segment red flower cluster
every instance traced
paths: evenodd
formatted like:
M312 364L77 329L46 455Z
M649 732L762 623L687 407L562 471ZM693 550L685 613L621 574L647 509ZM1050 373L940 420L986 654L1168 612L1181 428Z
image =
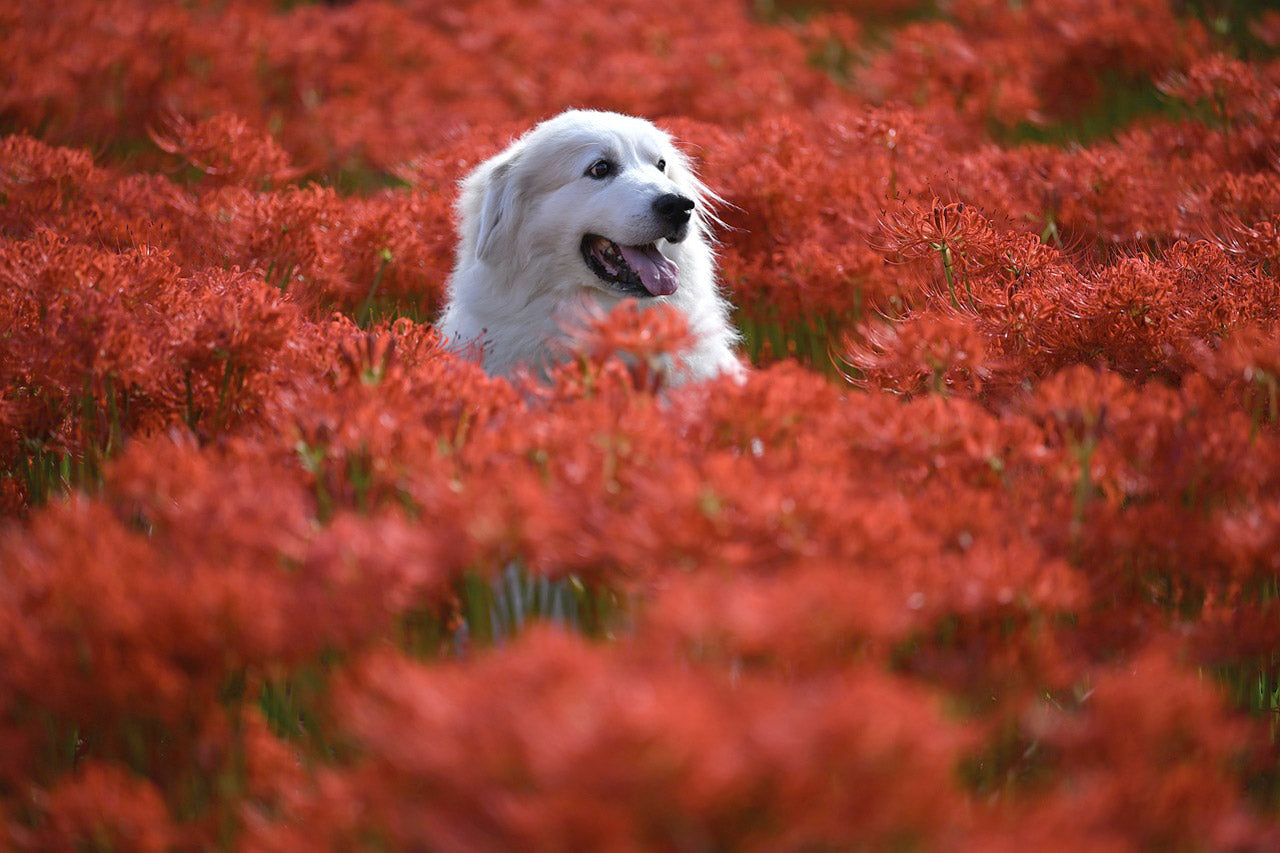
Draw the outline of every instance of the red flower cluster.
M0 847L19 849L810 849L1272 849L1280 845L1280 759L1269 724L1280 701L1280 73L1274 12L1241 24L1239 59L1176 3L837 0L824 4L616 2L600 9L554 0L323 4L246 0L177 3L11 2L0 20L0 460ZM720 273L756 368L744 378L670 386L688 330L675 314L625 308L572 329L573 355L543 383L497 381L446 349L430 324L452 264L455 181L531 122L573 104L652 116L679 137L718 195Z
M1205 49L1207 40L1199 23L1178 20L1170 4L1157 0L1117 4L1101 0L1068 0L1064 2L1033 1L1014 5L975 0L961 0L950 7L950 20L913 23L900 29L889 48L873 60L864 72L863 83L881 98L949 101L964 117L977 122L993 121L1008 125L1073 117L1097 97L1110 77L1128 81L1144 80L1181 67Z

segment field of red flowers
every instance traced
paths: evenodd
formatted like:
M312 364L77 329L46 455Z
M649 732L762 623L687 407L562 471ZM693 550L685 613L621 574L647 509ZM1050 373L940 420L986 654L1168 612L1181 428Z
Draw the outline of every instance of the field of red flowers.
M1280 13L1237 3L1082 0L697 0L461 0L312 4L282 0L8 0L0 12L0 850L103 850L1275 850L1280 839ZM493 379L445 352L431 325L451 264L455 181L525 128L569 105L647 115L680 138L724 203L720 272L755 367L748 379L664 389L657 359L686 333L670 314L622 310L580 331L581 354L542 387Z

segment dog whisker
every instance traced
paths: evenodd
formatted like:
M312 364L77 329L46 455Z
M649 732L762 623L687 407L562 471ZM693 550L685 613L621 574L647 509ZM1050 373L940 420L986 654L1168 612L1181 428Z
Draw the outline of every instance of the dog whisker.
M566 355L557 348L563 323L575 312L610 309L621 300L636 300L640 305L667 304L683 315L694 335L688 350L671 355L683 366L676 378L697 379L744 370L733 349L739 338L729 321L729 307L716 286L711 229L718 221L708 204L718 199L697 177L670 137L646 120L614 113L572 109L535 127L465 178L457 205L460 239L446 307L437 325L460 348L479 341L466 352L478 353L487 372L507 376L523 368L538 368ZM653 168L661 160L668 168Z

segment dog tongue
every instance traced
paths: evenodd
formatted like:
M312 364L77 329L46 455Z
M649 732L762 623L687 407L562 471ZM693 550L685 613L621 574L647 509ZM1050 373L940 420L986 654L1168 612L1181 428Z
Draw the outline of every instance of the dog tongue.
M618 244L619 249L627 262L638 275L648 292L654 296L670 295L676 291L678 283L678 267L673 261L662 255L654 245L642 246L630 246Z

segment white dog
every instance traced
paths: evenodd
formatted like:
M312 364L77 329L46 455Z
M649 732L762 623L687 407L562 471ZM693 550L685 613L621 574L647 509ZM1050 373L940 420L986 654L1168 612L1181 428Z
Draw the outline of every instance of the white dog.
M677 379L697 379L744 370L732 349L739 337L728 320L729 307L717 292L709 227L708 193L669 136L645 120L615 113L573 110L539 124L499 154L477 167L462 183L457 209L461 233L447 303L438 328L455 346L479 359L488 373L505 376L524 366L538 372L565 354L564 334L585 312L608 310L625 298L647 305L666 303L684 313L695 341L688 351L674 355L682 366Z

